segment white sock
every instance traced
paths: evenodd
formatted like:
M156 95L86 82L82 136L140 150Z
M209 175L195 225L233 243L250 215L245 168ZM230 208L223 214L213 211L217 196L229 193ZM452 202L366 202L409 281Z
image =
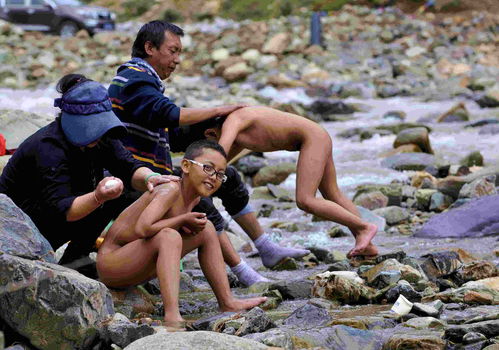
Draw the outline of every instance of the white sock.
M264 234L254 241L255 246L259 252L263 265L269 268L273 267L286 257L299 258L310 253L310 251L305 249L298 249L294 248L282 247L275 243L271 241L270 237L266 234Z
M233 267L231 267L231 271L235 274L241 283L247 287L248 287L255 283L260 282L269 282L271 281L262 276L257 272L242 259L239 264Z

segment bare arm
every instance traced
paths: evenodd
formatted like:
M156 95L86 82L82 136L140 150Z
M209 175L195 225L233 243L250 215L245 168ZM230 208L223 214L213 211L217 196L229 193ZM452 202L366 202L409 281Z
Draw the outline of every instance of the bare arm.
M178 185L163 185L162 187L155 190L152 195L155 196L144 210L137 221L135 228L135 232L142 238L145 238L153 236L164 228L172 228L177 230L185 224L185 214L176 216L171 218L164 219L165 214L172 208L179 195L179 190Z
M224 149L227 154L229 159L239 153L242 149L237 149L232 151L233 146L239 133L245 129L249 125L248 121L240 117L239 114L230 114L225 121L222 126L221 134L220 138L218 142Z
M236 105L232 105L224 106L209 108L181 108L180 111L179 125L189 125L198 123L211 118L229 115L230 113L247 105L238 104Z

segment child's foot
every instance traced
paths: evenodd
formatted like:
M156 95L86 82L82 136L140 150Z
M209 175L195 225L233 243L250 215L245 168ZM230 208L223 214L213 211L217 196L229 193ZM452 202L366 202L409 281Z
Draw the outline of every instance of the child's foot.
M239 299L233 298L231 302L227 303L225 306L221 306L220 309L223 312L231 311L234 312L251 309L252 308L257 306L263 303L267 300L267 297L255 297L257 298Z
M377 233L377 226L371 223L368 223L365 229L361 230L355 232L355 236L356 242L354 247L347 255L348 258L359 255L377 255L378 251L376 247L370 242Z
M247 287L259 282L269 282L271 281L261 275L245 262L246 261L241 260L239 264L231 268L231 270L242 284Z
M168 319L164 318L163 325L167 332L179 332L186 331L187 329L187 324L188 322L182 318Z
M310 251L305 249L298 249L294 248L282 247L275 243L271 241L269 236L266 234L264 234L254 241L254 243L259 252L263 265L268 268L271 268L278 264L280 261L288 257L293 258L300 258L310 253Z

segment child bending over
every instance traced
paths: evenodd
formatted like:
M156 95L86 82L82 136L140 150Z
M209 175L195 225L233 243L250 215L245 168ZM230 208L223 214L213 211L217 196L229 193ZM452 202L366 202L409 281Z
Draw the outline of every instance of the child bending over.
M335 168L332 157L332 141L330 136L320 125L303 117L266 107L256 106L240 109L232 113L225 119L219 118L201 123L197 128L209 139L217 140L227 153L229 161L242 150L247 149L257 152L269 152L283 150L300 152L297 165L296 190L296 201L299 208L322 218L340 223L348 227L355 237L355 245L346 256L351 257L358 255L372 256L378 254L378 248L371 242L377 231L376 225L362 221L356 207L340 190L337 184ZM324 198L315 197L318 188Z
M214 141L202 140L194 143L188 147L181 165L183 174L180 182L172 182L157 186L152 193L146 192L135 202L121 213L109 230L97 256L97 269L101 281L109 287L125 287L138 284L158 276L165 313L164 317L165 325L174 329L182 328L185 323L179 312L178 302L180 271L180 259L191 251L197 248L201 267L218 301L221 311L235 311L252 308L264 302L267 298L237 299L231 294L221 250L215 229L204 213L190 212L203 196L209 196L218 189L226 178L224 173L227 163L225 151Z

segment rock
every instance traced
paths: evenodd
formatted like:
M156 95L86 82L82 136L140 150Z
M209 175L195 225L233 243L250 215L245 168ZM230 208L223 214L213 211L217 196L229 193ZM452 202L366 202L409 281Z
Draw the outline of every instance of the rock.
M241 326L237 330L235 334L237 336L243 336L252 333L256 333L263 332L271 328L277 327L274 323L269 317L260 307L255 307L247 312L241 315L244 320Z
M249 74L251 74L253 70L245 63L247 62L240 62L226 68L223 72L222 74L223 78L227 80L228 82L232 82L246 78Z
M107 289L102 283L88 278L71 269L54 264L29 260L3 253L0 256L0 287L7 292L0 294L0 310L3 320L18 333L30 339L31 343L39 349L64 349L87 348L98 339L102 321L114 313L112 299Z
M127 346L124 350L141 350L145 349L152 350L187 350L194 349L217 350L267 350L267 346L252 340L235 336L213 332L198 331L192 332L162 332L142 338Z
M398 299L399 295L403 295L407 299L412 302L421 301L421 294L414 290L410 283L404 280L398 281L396 286L390 289L386 292L385 296L388 302L393 303Z
M354 199L354 204L361 206L367 209L372 210L386 207L388 204L388 197L384 195L381 191L372 191L374 192L365 193L361 194Z
M446 341L441 337L440 332L422 331L417 331L417 333L413 333L405 332L402 334L396 334L390 337L388 341L383 345L383 350L399 350L403 349L426 350L442 350L446 349Z
M396 170L422 170L427 167L435 164L435 158L433 155L424 153L402 153L383 159L381 163L382 166Z
M478 96L474 98L475 102L482 108L494 108L499 107L499 101L496 97L485 94L479 94Z
M495 319L496 317L497 306L488 305L484 305L472 307L462 304L446 304L443 311L440 315L440 319L444 321L449 324L455 324L472 323L490 319ZM454 308L450 307L454 305Z
M356 111L350 106L341 101L332 101L325 99L320 99L313 102L310 106L310 110L314 113L318 114L322 116L324 115L341 114L351 114Z
M484 160L482 155L479 151L475 151L470 153L462 159L461 158L460 164L463 165L470 167L473 166L483 166L484 164Z
M448 196L440 192L436 192L431 195L430 202L429 210L432 211L441 212L447 209L451 206L454 201L454 199L450 196Z
M432 329L441 330L445 329L446 325L441 321L433 317L416 317L416 318L409 319L409 320L402 324L404 326L422 330L425 329Z
M328 267L328 271L334 272L335 271L353 271L353 268L348 260L342 260L344 261L339 261L334 263Z
M313 283L312 281L303 279L297 279L295 280L287 280L278 282L270 286L269 289L277 289L282 295L285 300L290 299L306 299L311 297L311 290Z
M438 317L442 311L444 304L439 300L437 300L431 303L425 304L415 302L413 305L411 312L417 315L422 316Z
M192 324L192 328L197 331L206 330L212 331L216 329L218 325L223 325L227 321L232 319L237 314L234 312L225 312L220 314L200 319L196 321Z
M244 336L245 338L257 341L266 345L270 347L274 347L281 348L287 350L293 350L294 347L291 335L287 330L276 328L274 328L262 333L255 333Z
M410 128L403 130L399 132L394 142L393 147L396 148L400 146L410 144L414 144L418 146L422 151L426 153L432 154L434 153L431 147L429 136L428 129L423 127L417 127L415 128Z
M415 191L415 198L417 202L417 205L418 209L423 210L428 210L430 206L431 202L431 198L437 191L433 189L419 189Z
M460 283L479 280L498 276L498 270L495 264L491 262L485 261L477 261L469 264L463 265L460 269L456 271L457 279L462 282Z
M255 175L260 169L268 165L266 158L258 157L253 155L249 155L238 160L235 166L238 170L242 172L244 175L251 176Z
M433 301L438 299L445 303L460 303L486 305L499 305L499 276L477 281L471 281L464 284L459 288L447 290L436 294L427 296L422 299L423 302Z
M275 206L274 206L270 204L264 203L261 207L259 211L257 216L260 217L270 217L275 209ZM256 198L252 196L252 199L258 199ZM261 199L260 197L259 199Z
M142 324L140 325L132 322L125 316L119 313L116 313L111 320L104 322L104 333L106 337L113 343L123 348L136 340L152 334L154 334L154 329L150 326L146 324Z
M6 148L9 149L16 148L29 136L48 124L53 121L53 117L45 115L41 115L20 110L12 110L0 109L0 129L6 140Z
M253 178L253 186L263 186L269 183L277 185L284 181L290 174L296 172L296 164L292 163L281 163L277 165L268 166L261 168Z
M480 342L488 340L487 339L487 338L484 334L476 332L468 332L470 333L466 333L463 337L463 344L472 344Z
M418 46L414 46L406 50L405 53L409 58L413 58L415 57L423 54L426 53L426 49L422 47Z
M437 122L454 122L469 121L469 117L468 112L464 103L460 102L444 113L437 118Z
M283 325L290 326L300 326L307 325L307 327L314 326L321 326L326 324L331 321L331 317L326 309L307 303L303 306L297 309L287 318L283 320Z
M242 53L241 57L245 60L251 62L256 62L260 59L261 55L259 51L255 49L249 49Z
M216 62L222 61L228 59L230 55L230 53L228 49L224 48L214 50L211 54L211 59Z
M419 281L422 277L420 273L415 269L408 265L404 265L400 263L394 259L388 259L376 265L364 273L363 272L362 277L367 279L367 283L371 285L377 282L381 278L380 274L388 272L398 272L399 278L394 281L395 277L390 277L389 280L390 282L395 283L400 279L406 280L411 283L415 283ZM383 285L381 288L385 287L387 285Z
M155 305L158 297L152 296L143 286L137 286L124 289L110 289L116 311L121 313L130 318L134 318L138 314L145 312L150 314L155 313ZM160 313L164 313L162 309Z
M312 288L312 295L318 297L325 298L329 300L336 300L343 303L354 304L358 304L367 303L374 296L374 290L367 286L365 286L359 278L355 278L347 277L339 271L340 272L327 272L320 274L315 277L314 284Z
M480 128L479 135L498 135L499 133L499 125L495 124L497 125L487 125Z
M268 182L267 187L268 188L270 193L280 202L294 202L295 200L295 196L292 192L273 184L269 183Z
M269 39L264 45L262 49L262 53L274 54L276 55L284 53L284 52L288 47L291 42L291 39L288 33L278 33Z
M377 209L373 211L376 215L383 217L388 225L395 225L403 222L408 220L410 216L409 212L405 209L395 206L391 206L389 207Z
M344 237L349 237L350 235L350 233L346 230L344 226L336 226L328 230L328 233L329 237L333 238Z
M294 270L298 270L299 267L295 259L288 257L287 257L284 259L276 265L272 267L272 270L277 271Z
M403 111L388 111L383 115L383 119L389 119L403 121L406 117L406 113Z
M497 190L495 185L496 177L495 175L490 175L486 177L479 178L471 182L464 185L459 192L459 198L476 198L484 196L497 195Z
M490 321L477 322L471 324L463 325L451 326L445 330L445 338L446 338L453 342L462 342L465 335L470 332L474 332L483 334L486 338L490 338L495 337L499 335L499 320L492 320Z
M459 238L470 237L480 237L497 234L499 231L499 218L497 214L499 211L499 195L493 195L479 198L468 203L460 207L433 216L429 221L424 224L422 228L415 233L415 237L424 238L434 238L455 237Z
M49 242L43 237L30 218L19 208L18 208L10 198L4 194L0 194L0 252L3 252L28 259L41 260L52 263L56 263L54 251Z
M462 266L462 262L459 257L458 253L451 251L444 251L440 252L436 252L427 254L421 257L425 259L420 265L429 279L434 279L446 276L451 274L458 270Z

